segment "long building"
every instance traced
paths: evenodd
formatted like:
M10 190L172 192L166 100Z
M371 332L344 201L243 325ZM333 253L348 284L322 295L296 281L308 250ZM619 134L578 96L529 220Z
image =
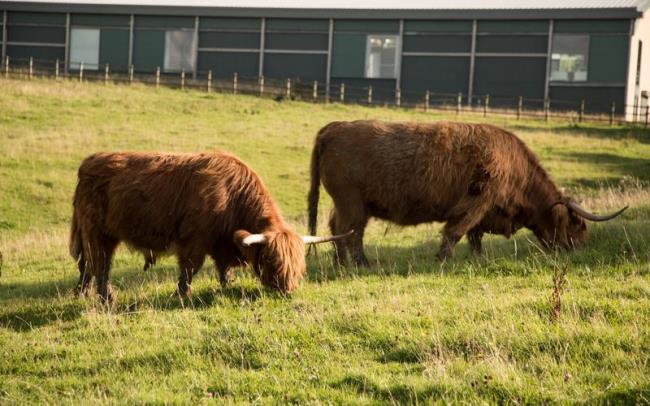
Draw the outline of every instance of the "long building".
M285 0L270 2L260 0L120 1L79 0L75 1L0 1L2 20L2 56L18 63L31 57L40 62L61 60L65 70L86 69L102 69L108 63L113 71L126 71L132 64L136 72L153 72L159 67L165 73L184 71L201 78L210 70L215 78L230 78L236 73L241 77L292 78L296 83L317 81L334 89L342 82L350 89L375 88L375 97L393 98L398 88L403 99L421 100L427 90L434 94L462 94L462 103L478 105L489 95L492 104L512 105L520 97L541 103L549 98L556 108L572 109L584 100L588 111L609 112L613 103L618 113L637 114L647 105L647 93L650 89L650 50L643 50L650 39L650 24L644 16L650 2L635 0L456 0L353 1Z

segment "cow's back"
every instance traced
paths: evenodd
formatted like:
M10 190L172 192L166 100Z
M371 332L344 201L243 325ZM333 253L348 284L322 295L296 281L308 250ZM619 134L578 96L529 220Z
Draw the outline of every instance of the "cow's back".
M233 189L242 189L237 183L249 183L257 180L252 171L234 157L224 153L188 155L177 154L123 153L103 153L91 156L84 161L79 170L79 184L75 199L75 206L79 206L86 216L93 219L94 226L103 228L103 232L115 239L124 241L136 247L161 251L168 250L173 243L195 239L194 244L207 244L215 238L213 231L229 232L233 231L224 222L231 221L234 214L227 211L232 210Z
M455 123L391 123L376 121L333 122L319 133L317 143L320 150L320 173L323 185L336 201L336 195L360 194L371 215L404 224L415 224L423 222L445 220L463 200L467 198L468 192L479 194L486 192L489 184L497 184L509 175L505 169L511 160L508 150L514 136L495 127L482 125Z

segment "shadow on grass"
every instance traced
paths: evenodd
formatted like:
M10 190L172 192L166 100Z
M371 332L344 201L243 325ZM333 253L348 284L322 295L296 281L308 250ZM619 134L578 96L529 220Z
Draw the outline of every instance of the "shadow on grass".
M624 157L619 155L607 153L573 152L557 152L560 156L586 163L605 169L611 176L613 182L616 182L621 176L630 175L643 181L650 181L650 159ZM591 188L603 187L603 182L590 179L576 179L571 182L579 185Z
M360 395L365 395L374 400L394 404L415 404L439 401L443 399L465 399L475 397L500 404L521 403L537 403L548 404L553 402L552 398L537 395L533 393L520 394L498 382L489 381L471 382L467 386L455 388L447 387L443 385L429 385L422 388L418 388L402 384L396 384L385 387L381 387L363 375L349 375L331 386L337 389L356 391Z
M646 386L642 387L623 390L618 390L610 391L598 397L591 399L586 402L588 404L611 405L633 405L646 404L650 403L650 386Z
M592 127L588 125L569 124L544 127L525 125L527 124L513 124L508 126L511 130L534 131L549 131L558 134L563 134L583 136L602 139L611 139L615 140L628 139L634 139L642 143L650 144L650 132L646 129L638 127Z
M27 305L19 310L8 312L0 315L0 327L6 328L21 332L30 330L58 322L66 322L78 319L87 308L82 302L70 302L62 304L58 302L54 304L40 302L39 304Z
M575 269L585 269L591 274L602 272L610 273L612 267L629 266L638 268L642 274L649 271L642 266L650 260L650 223L635 221L637 209L632 209L618 221L593 226L585 246L570 252L544 252L540 250L538 240L528 232L521 230L509 240L499 236L495 236L484 243L484 251L482 255L472 254L465 239L456 248L455 257L442 263L436 259L435 255L438 249L440 236L413 246L404 246L365 244L366 253L372 266L358 268L352 265L345 267L332 266L331 251L326 254L320 253L318 258L312 256L309 260L308 279L317 282L367 276L428 274L496 276L525 276L546 270L551 270L555 266L565 264Z

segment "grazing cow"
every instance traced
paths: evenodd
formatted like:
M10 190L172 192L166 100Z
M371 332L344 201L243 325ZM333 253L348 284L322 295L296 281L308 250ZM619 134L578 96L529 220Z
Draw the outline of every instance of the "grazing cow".
M438 123L392 123L377 121L332 122L320 130L316 139L311 162L311 184L308 200L310 233L316 230L320 182L333 198L334 206L330 220L330 228L334 234L353 228L356 232L349 241L336 241L336 261L345 263L349 252L357 265L368 264L363 249L363 233L369 217L384 219L402 225L413 225L433 221L446 222L438 258L444 259L452 255L454 246L468 231L473 248L480 249L481 234L488 232L509 236L521 227L530 228L545 248L571 248L581 245L586 237L586 220L605 221L620 215L624 209L609 216L598 216L587 212L571 199L561 193L530 149L512 133L491 125L442 122Z
M201 154L117 153L97 153L85 159L78 170L78 184L75 192L70 241L70 253L78 262L80 274L78 289L82 293L87 292L92 276L96 278L98 292L105 302L112 303L114 298L108 279L112 256L119 242L124 242L145 254L148 263L153 263L157 254L172 250L176 254L180 269L178 288L179 294L190 296L192 277L202 267L206 254L214 259L222 283L227 283L229 267L250 263L254 271L264 285L285 292L294 291L306 270L304 244L328 241L338 238L301 237L286 224L270 194L255 172L235 156L225 153Z

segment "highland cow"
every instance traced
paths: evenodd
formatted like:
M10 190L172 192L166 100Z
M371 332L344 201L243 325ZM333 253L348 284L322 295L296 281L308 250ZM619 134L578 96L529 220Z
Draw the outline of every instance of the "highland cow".
M192 279L202 266L206 255L213 257L222 285L228 281L230 267L248 263L264 285L285 292L294 291L306 270L304 244L329 241L337 238L301 237L284 220L270 194L256 173L242 161L226 153L200 154L116 153L97 153L85 159L78 170L78 184L75 192L69 252L78 263L80 275L78 290L82 294L88 290L92 277L96 277L97 291L106 303L114 303L113 292L108 280L112 257L118 243L124 242L145 254L147 263L153 263L158 254L171 251L177 256L180 271L178 290L181 295L190 296Z
M442 241L437 257L442 260L452 255L454 247L463 235L468 233L472 247L479 251L482 234L488 232L509 236L523 226L530 229L546 249L560 248L569 249L582 245L586 237L586 220L605 221L620 215L625 208L611 215L599 216L588 212L558 189L531 150L512 133L491 125L442 122L438 123L392 123L377 121L332 122L319 131L312 153L311 168L311 184L308 200L309 229L312 234L316 230L320 182L332 197L334 205L329 224L333 235L352 228L356 231L349 240L336 242L335 260L344 264L349 253L357 265L368 265L363 249L363 237L368 218L373 217L404 225L414 225L427 222L445 222Z

